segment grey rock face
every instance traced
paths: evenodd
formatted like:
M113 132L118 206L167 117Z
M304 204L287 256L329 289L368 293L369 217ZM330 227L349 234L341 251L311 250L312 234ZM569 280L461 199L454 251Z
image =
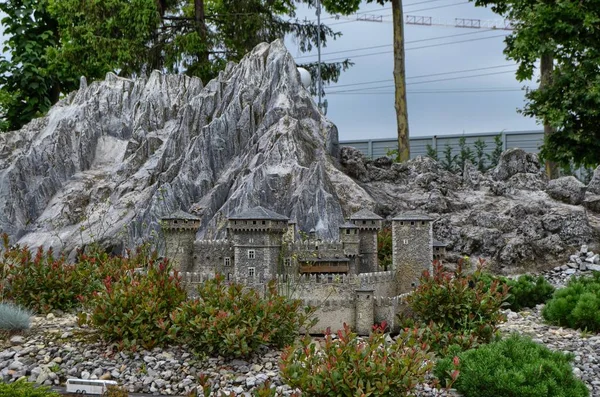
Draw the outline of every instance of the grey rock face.
M351 165L355 169L361 169L360 184L380 206L380 214L395 214L408 210L418 210L429 214L436 219L433 226L435 238L448 244L449 258L465 255L488 258L496 266L514 270L556 266L567 262L570 247L574 247L594 240L600 229L600 218L584 208L557 201L544 192L548 183L540 169L537 157L516 149L504 152L498 166L483 175L467 164L462 176L449 173L439 167L436 161L428 158L418 158L403 164L390 164L378 160L372 161L363 158L363 164L358 163L359 156L354 154L355 149L342 148L341 165L346 168L345 157L355 159Z
M585 196L585 192L586 186L574 177L572 176L566 176L549 181L547 186L546 191L552 198L570 204L576 205L581 204Z
M230 64L219 76L204 87L200 80L183 76L167 76L154 71L148 79L128 80L109 74L104 81L86 84L53 107L45 117L33 121L19 131L0 136L0 228L29 246L45 245L68 250L97 241L117 251L137 243L160 229L157 222L160 217L181 209L203 218L199 236L210 238L225 235L223 219L236 212L259 204L296 220L303 230L314 228L324 238L334 237L345 215L364 206L373 209L374 203L365 191L334 166L338 152L336 127L320 114L309 94L301 85L294 61L281 42L259 45L237 65Z

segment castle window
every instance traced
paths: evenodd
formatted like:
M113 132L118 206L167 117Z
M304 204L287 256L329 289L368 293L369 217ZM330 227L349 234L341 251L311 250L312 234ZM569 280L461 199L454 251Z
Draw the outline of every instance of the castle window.
M178 253L184 253L184 248L182 247L178 247Z
M231 262L230 257L225 257L224 260L224 265L225 267L229 267L231 264Z
M366 224L366 220L363 220L363 224Z
M421 225L425 225L425 221L421 221Z
M414 226L416 224L414 223L416 222L412 221L410 222L411 226Z
M349 235L350 233L350 229L346 229L346 234Z
M248 250L248 259L255 259L255 250Z
M284 266L289 267L291 267L292 263L292 262L291 258L285 258L284 261Z
M404 239L403 242L406 246L408 243L408 239Z
M254 239L253 238L249 238L248 241L250 243L254 243Z
M262 222L262 225L265 225L266 223L266 222L264 219Z
M319 251L317 250L319 250L319 246L317 244L315 247L315 250Z
M255 268L253 267L249 267L248 270L248 275L250 278L254 278L255 276Z
M374 219L372 222L373 226L375 223Z
M253 221L254 226L256 223L256 221Z
M178 223L177 220L174 220L174 223L177 224Z

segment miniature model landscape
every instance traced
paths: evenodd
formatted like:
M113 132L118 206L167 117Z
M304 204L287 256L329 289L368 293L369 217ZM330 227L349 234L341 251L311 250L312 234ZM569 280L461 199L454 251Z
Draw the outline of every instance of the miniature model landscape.
M457 174L446 171L435 161L425 157L398 164L387 158L368 160L354 148L338 148L337 128L322 115L302 85L293 60L281 42L256 46L238 65L232 65L204 86L199 79L153 73L146 79L128 80L109 74L105 80L87 84L58 103L45 116L26 125L22 130L0 135L0 229L7 233L2 250L0 324L4 336L0 358L1 387L30 387L18 380L59 387L69 378L116 380L126 392L165 395L307 396L352 395L361 387L377 396L420 395L518 395L528 387L534 395L600 396L600 272L600 166L587 186L571 176L547 181L537 156L514 148L503 153L495 167L483 173L468 164ZM529 361L495 359L511 351L526 351ZM388 264L380 258L384 248L392 253ZM510 377L490 384L503 371Z

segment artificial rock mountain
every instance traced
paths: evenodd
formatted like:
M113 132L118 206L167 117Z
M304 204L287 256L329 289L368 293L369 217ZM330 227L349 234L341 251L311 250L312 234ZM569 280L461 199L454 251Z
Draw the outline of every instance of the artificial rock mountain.
M439 218L434 225L437 238L447 242L453 252L487 256L501 264L512 265L537 259L541 255L568 256L568 248L594 239L598 223L596 215L581 206L561 203L545 192L549 183L537 172L535 158L522 159L506 152L502 164L484 176L468 168L462 178L446 172L430 159L415 159L406 164L391 164L387 160L369 161L347 147L339 156L336 127L323 117L300 82L295 63L281 41L259 45L237 65L231 64L205 87L199 79L153 72L148 79L123 79L109 73L105 80L88 85L83 78L81 87L54 106L45 117L34 120L19 131L0 135L0 229L20 244L50 246L70 252L95 240L116 252L157 236L160 217L181 209L201 217L200 238L223 238L227 216L258 204L296 220L301 230L315 229L322 238L335 238L344 217L364 207L388 216L403 210L422 210ZM560 192L573 186L568 183L557 187Z

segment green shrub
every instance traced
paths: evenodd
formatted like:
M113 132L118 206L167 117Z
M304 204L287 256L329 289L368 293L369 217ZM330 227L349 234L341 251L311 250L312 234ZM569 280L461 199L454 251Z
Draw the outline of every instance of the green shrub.
M458 378L452 385L465 397L512 396L527 397L582 397L590 395L584 383L573 375L570 363L572 356L559 352L554 352L542 345L536 343L527 338L515 334L507 339L461 353L454 360L450 358L443 359L438 362L433 372L444 384L444 379L458 367Z
M120 342L122 347L131 347L139 345L149 349L157 345L164 345L168 340L168 330L170 326L169 314L186 299L186 293L180 282L178 272L171 272L170 263L166 259L157 264L151 261L148 266L146 274L130 271L123 275L116 282L109 276L104 281L104 287L90 298L87 303L92 314L87 319L82 316L81 321L87 321L94 327L98 329L106 340Z
M18 247L4 252L4 266L8 266L5 295L18 304L37 312L46 313L53 310L68 310L78 305L78 296L84 293L88 282L86 274L78 274L78 269L76 265L66 263L64 256L55 259L52 249L45 251L40 246L34 257L27 248Z
M270 281L264 298L261 298L255 290L247 288L240 284L234 283L227 285L221 275L198 286L198 298L186 302L171 315L172 325L170 334L173 339L188 344L198 351L213 355L241 357L250 355L262 345L275 346L281 348L293 342L300 328L307 325L312 311L308 308L302 309L302 301L292 300L278 294L275 283Z
M5 331L20 331L29 329L30 323L31 312L9 302L0 302L0 330Z
M433 275L426 270L419 280L420 284L412 294L407 297L407 301L417 320L425 324L434 323L441 332L457 332L461 334L470 333L483 342L488 342L496 334L497 325L505 319L500 310L502 304L508 293L508 287L495 279L488 288L479 278L482 272L483 260L472 275L462 271L462 262L460 260L455 272L446 272L439 263L434 264Z
M127 257L113 256L94 247L89 254L81 253L74 264L67 264L64 257L55 258L52 249L45 251L40 246L34 257L27 247L10 246L7 235L3 234L0 262L0 273L3 277L0 281L0 293L20 305L41 313L45 313L55 310L67 311L80 305L80 301L90 297L94 292L103 288L103 281L109 274L113 281L117 280L128 271L137 267L145 267L147 263L156 260L156 253L151 253L147 246L138 247L135 252L128 252Z
M474 348L485 342L481 339L470 330L466 329L454 330L452 331L445 329L440 325L433 322L427 324L419 323L410 327L405 328L404 332L409 332L422 343L426 344L432 352L435 352L438 357L443 357Z
M13 383L7 384L0 382L0 397L61 397L58 393L51 391L46 387L39 387L27 382L23 380L18 381Z
M555 290L553 286L541 275L536 278L530 275L522 275L515 280L500 276L492 275L488 273L481 273L480 278L488 288L494 280L498 280L503 283L509 286L509 294L505 300L509 309L516 312L520 311L524 308L532 308L549 300Z
M353 396L394 397L406 395L418 384L423 382L425 374L432 368L432 355L422 350L420 342L410 333L402 333L395 342L386 342L384 334L376 331L367 339L361 339L345 325L344 330L337 333L337 338L333 339L331 334L326 335L324 344L319 349L309 336L303 338L299 346L286 348L282 354L280 363L281 377L289 386L302 390L302 396L311 397L332 396L349 397Z
M565 288L560 289L555 292L551 300L548 301L542 313L545 320L552 324L578 329L584 329L588 331L600 332L600 272L594 272L592 277L586 277L572 278Z

